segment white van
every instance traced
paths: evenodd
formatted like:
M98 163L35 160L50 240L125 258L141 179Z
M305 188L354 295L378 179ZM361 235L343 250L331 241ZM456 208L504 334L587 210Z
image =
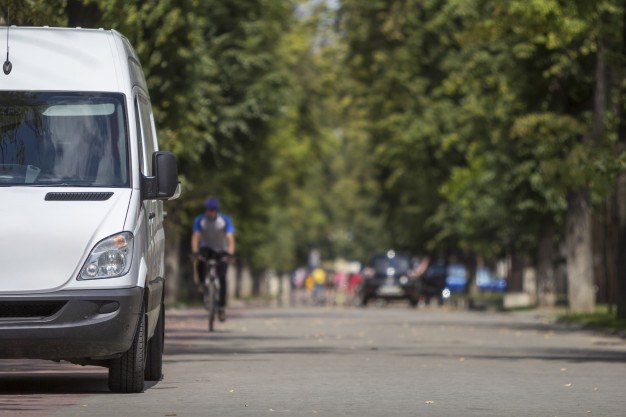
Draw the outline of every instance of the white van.
M174 154L159 151L147 86L138 58L127 39L115 31L79 29L10 27L8 35L8 57L0 74L0 358L38 358L109 367L109 388L116 392L142 392L145 380L159 380L161 376L164 329L164 259L163 200L176 198L180 193ZM4 42L8 28L0 28L0 56L5 57Z

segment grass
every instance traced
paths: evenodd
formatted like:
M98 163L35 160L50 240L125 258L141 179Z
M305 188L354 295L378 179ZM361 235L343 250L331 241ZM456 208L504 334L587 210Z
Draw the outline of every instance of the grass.
M615 332L621 332L626 331L626 320L620 320L616 318L616 311L615 307L611 313L609 310L607 305L598 305L593 313L565 313L558 316L557 320L564 323L576 323L581 324L587 327L611 330Z
M447 301L447 303L453 306L460 307L468 307L474 310L502 310L503 300L503 294L499 293L480 292L475 294L468 295L466 294L453 294Z
M448 299L454 301L465 301L469 299L476 301L502 301L504 296L502 293L481 292L474 294L469 295L463 294L454 294Z

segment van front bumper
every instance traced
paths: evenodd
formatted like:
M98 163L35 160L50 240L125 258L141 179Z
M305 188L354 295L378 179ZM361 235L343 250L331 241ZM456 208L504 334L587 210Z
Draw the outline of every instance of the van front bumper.
M0 359L23 358L57 360L110 359L126 351L130 348L136 330L143 301L143 288L136 287L127 289L103 290L67 290L41 294L0 296Z

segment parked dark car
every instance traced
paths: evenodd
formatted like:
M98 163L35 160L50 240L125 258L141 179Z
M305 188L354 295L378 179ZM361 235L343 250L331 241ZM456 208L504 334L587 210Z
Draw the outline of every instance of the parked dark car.
M389 250L384 254L375 255L363 271L363 280L359 289L359 295L358 299L361 305L365 306L370 300L375 299L391 300L398 299L405 299L409 301L410 305L417 306L419 299L419 283L415 276L411 259L408 255Z

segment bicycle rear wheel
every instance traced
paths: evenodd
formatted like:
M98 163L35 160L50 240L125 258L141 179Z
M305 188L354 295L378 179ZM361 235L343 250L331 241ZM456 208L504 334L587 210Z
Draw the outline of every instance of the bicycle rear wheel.
M208 303L208 328L211 333L214 329L215 318L217 313L217 289L215 285L214 281L209 284L207 293Z

